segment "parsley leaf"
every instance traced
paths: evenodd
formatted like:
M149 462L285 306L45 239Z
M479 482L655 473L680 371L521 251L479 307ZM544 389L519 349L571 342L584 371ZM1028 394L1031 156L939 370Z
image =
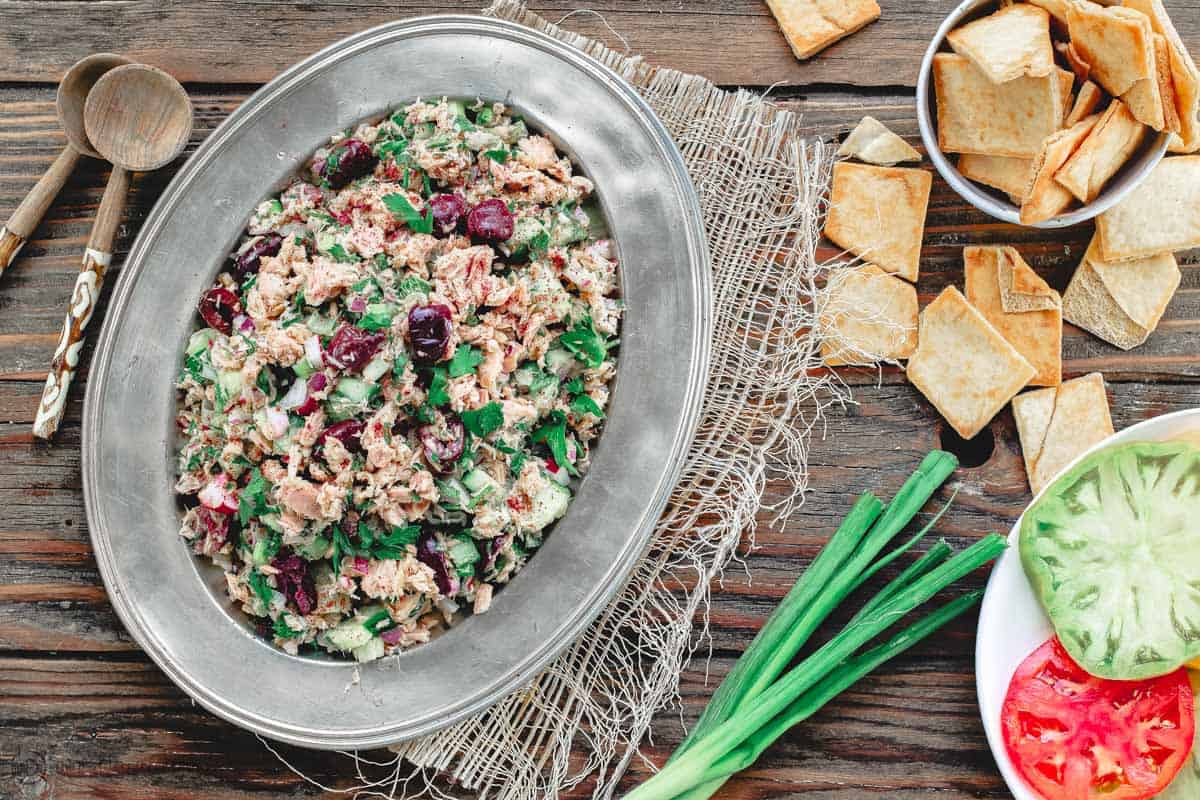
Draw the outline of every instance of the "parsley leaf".
M576 358L591 368L598 368L603 364L610 345L602 334L597 332L590 317L585 317L581 321L577 322L573 328L559 337L559 341L564 348L575 354Z
M416 544L421 532L420 525L410 525L403 527L392 527L389 532L378 534L375 538L371 556L376 559L403 559L407 554L407 546Z
M297 631L290 628L285 621L282 614L273 622L273 630L274 634L277 638L286 639L295 638L302 635L302 631Z
M543 229L529 239L527 246L532 253L545 253L550 246L551 242L550 234Z
M265 607L269 607L274 596L274 592L267 579L263 574L254 569L249 572L248 578L248 582Z
M460 377L474 373L476 368L483 360L482 352L478 348L465 344L458 346L452 358L448 364L448 371L449 377Z
M506 163L509 157L509 152L505 149L495 149L483 151L483 155L495 162L501 164Z
M413 232L429 234L433 232L433 218L431 209L426 208L423 215L417 211L403 194L394 193L383 196L382 200L391 213L404 221Z
M270 487L269 483L262 475L258 468L254 468L250 474L250 478L247 484L239 494L238 520L244 526L252 519L268 511L266 499L266 494Z
M594 400L588 394L579 394L572 399L569 406L571 411L578 415L591 414L602 419L604 415L602 410Z
M471 433L482 439L501 427L504 422L503 408L501 403L493 401L476 410L466 410L461 415L461 420L465 428Z
M584 388L582 376L576 376L576 377L567 382L563 387L564 391L572 395L579 394L584 392Z
M357 255L348 253L340 243L336 243L327 250L328 255L336 261L344 263L356 263L362 259Z
M402 297L418 292L428 294L432 291L432 285L423 279L411 275L404 278L396 287L396 292L397 296Z
M427 402L431 407L436 408L448 405L451 400L447 391L448 382L447 367L439 364L431 369L432 374L427 394Z
M376 155L381 159L391 156L395 161L407 150L409 143L406 139L402 138L386 141L376 146Z
M535 443L544 442L549 449L556 463L561 467L567 469L571 475L579 475L573 463L568 456L568 451L565 416L561 410L554 410L548 417L548 421L531 434L531 441Z
M514 476L519 476L528 457L526 453L522 452L516 452L513 456L510 462L510 470Z

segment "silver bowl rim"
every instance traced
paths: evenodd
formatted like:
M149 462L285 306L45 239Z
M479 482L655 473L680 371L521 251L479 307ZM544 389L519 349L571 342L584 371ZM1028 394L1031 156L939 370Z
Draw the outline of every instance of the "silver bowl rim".
M941 176L964 200L977 209L1003 222L1041 229L1059 229L1090 220L1110 209L1147 178L1168 151L1170 132L1160 133L1157 140L1143 145L1139 157L1141 163L1131 162L1124 168L1128 170L1115 184L1111 182L1094 201L1068 213L1031 225L1021 224L1018 207L1009 202L998 199L994 194L961 175L940 148L933 118L932 58L940 51L948 33L966 17L983 6L996 4L996 0L964 0L945 19L936 32L923 57L918 77L915 100L921 138L930 159Z
M139 645L176 685L209 711L231 723L279 741L308 748L331 750L384 747L432 733L479 713L529 681L585 631L623 585L651 539L658 520L682 472L686 451L697 430L710 365L713 323L710 255L699 200L681 153L658 116L622 77L586 54L550 36L517 23L480 15L426 15L379 25L333 43L281 73L245 100L207 139L177 173L156 202L127 255L94 351L82 420L81 471L90 536L101 576L119 619ZM389 725L348 734L326 735L280 723L224 702L220 696L206 691L164 653L114 576L113 552L102 529L104 499L96 490L105 461L97 446L105 379L113 369L110 354L122 314L144 269L155 238L188 184L245 116L251 116L268 98L286 92L322 63L336 60L389 36L448 33L492 34L551 52L604 84L642 120L666 160L686 215L681 222L686 232L692 272L692 334L688 356L692 365L678 424L671 438L669 465L661 475L635 534L615 557L607 574L613 578L597 586L562 627L570 630L529 655L501 681L470 691L445 716L413 725Z

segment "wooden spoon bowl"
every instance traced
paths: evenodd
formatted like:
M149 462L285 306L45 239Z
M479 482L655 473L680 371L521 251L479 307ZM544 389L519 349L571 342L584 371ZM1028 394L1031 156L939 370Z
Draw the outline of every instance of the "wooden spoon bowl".
M116 166L131 171L150 171L165 165L181 154L190 134L192 123L192 105L184 89L172 76L156 68L140 64L129 64L109 71L95 83L87 97L84 112L86 135L97 151Z
M60 123L69 142L77 151L94 158L101 158L100 154L94 149L86 133L84 118L85 102L92 88L103 75L118 67L132 63L130 59L120 55L108 53L98 53L86 57L75 63L64 76L59 85L56 98L56 107Z

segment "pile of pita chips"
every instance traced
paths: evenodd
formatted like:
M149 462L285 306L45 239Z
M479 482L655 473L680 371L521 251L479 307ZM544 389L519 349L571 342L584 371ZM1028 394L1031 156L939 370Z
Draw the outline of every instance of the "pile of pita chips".
M967 301L978 310L1000 335L1012 345L1036 370L1028 383L1038 386L1057 386L1061 380L1062 300L1028 265L1013 247L966 247L964 251L965 287Z
M1054 387L1025 393L1013 399L1013 414L1016 422L1027 474L1032 491L1035 495L1081 453L1113 434L1105 384L1100 373L1092 373Z
M893 361L910 357L916 348L918 301L915 287L887 273L872 263L836 271L827 285L819 315L823 335L821 350L823 360L829 366L873 364L880 360Z
M939 144L944 152L960 154L959 171L965 177L1002 192L1021 207L1020 221L1032 225L1052 219L1077 206L1095 201L1107 184L1156 132L1172 132L1174 146L1181 151L1200 150L1200 73L1159 0L1127 0L1123 5L1077 0L1033 0L1000 4L999 10L952 31L946 38L951 51L934 57L933 78L937 103Z
M802 60L810 57L831 44L858 30L880 17L880 8L875 0L767 0L768 6L797 58Z
M908 379L932 404L961 437L971 440L1036 373L1035 368L988 321L957 289L952 286L947 288L920 313L918 347L906 366Z
M837 152L838 156L850 157L876 166L893 166L899 163L922 161L920 153L882 123L870 116L864 116L858 125L843 142Z
M824 232L825 236L845 250L911 282L917 281L922 238L932 181L931 173L922 169L890 167L838 162L833 169L829 211Z

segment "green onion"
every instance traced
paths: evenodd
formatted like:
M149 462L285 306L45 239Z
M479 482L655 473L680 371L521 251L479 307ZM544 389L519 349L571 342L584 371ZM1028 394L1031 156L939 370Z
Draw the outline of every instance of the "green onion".
M823 683L832 675L845 679L838 670L857 650L942 589L998 556L1006 547L1005 539L995 534L990 534L966 550L930 570L858 619L849 623L840 633L773 683L748 703L738 707L736 715L711 728L704 736L696 738L690 748L656 775L626 796L626 800L669 800L699 787L706 789L715 782L709 771L714 765L765 729L764 739L775 731L770 722L781 714L786 722L788 710L816 686L824 697L837 686Z

